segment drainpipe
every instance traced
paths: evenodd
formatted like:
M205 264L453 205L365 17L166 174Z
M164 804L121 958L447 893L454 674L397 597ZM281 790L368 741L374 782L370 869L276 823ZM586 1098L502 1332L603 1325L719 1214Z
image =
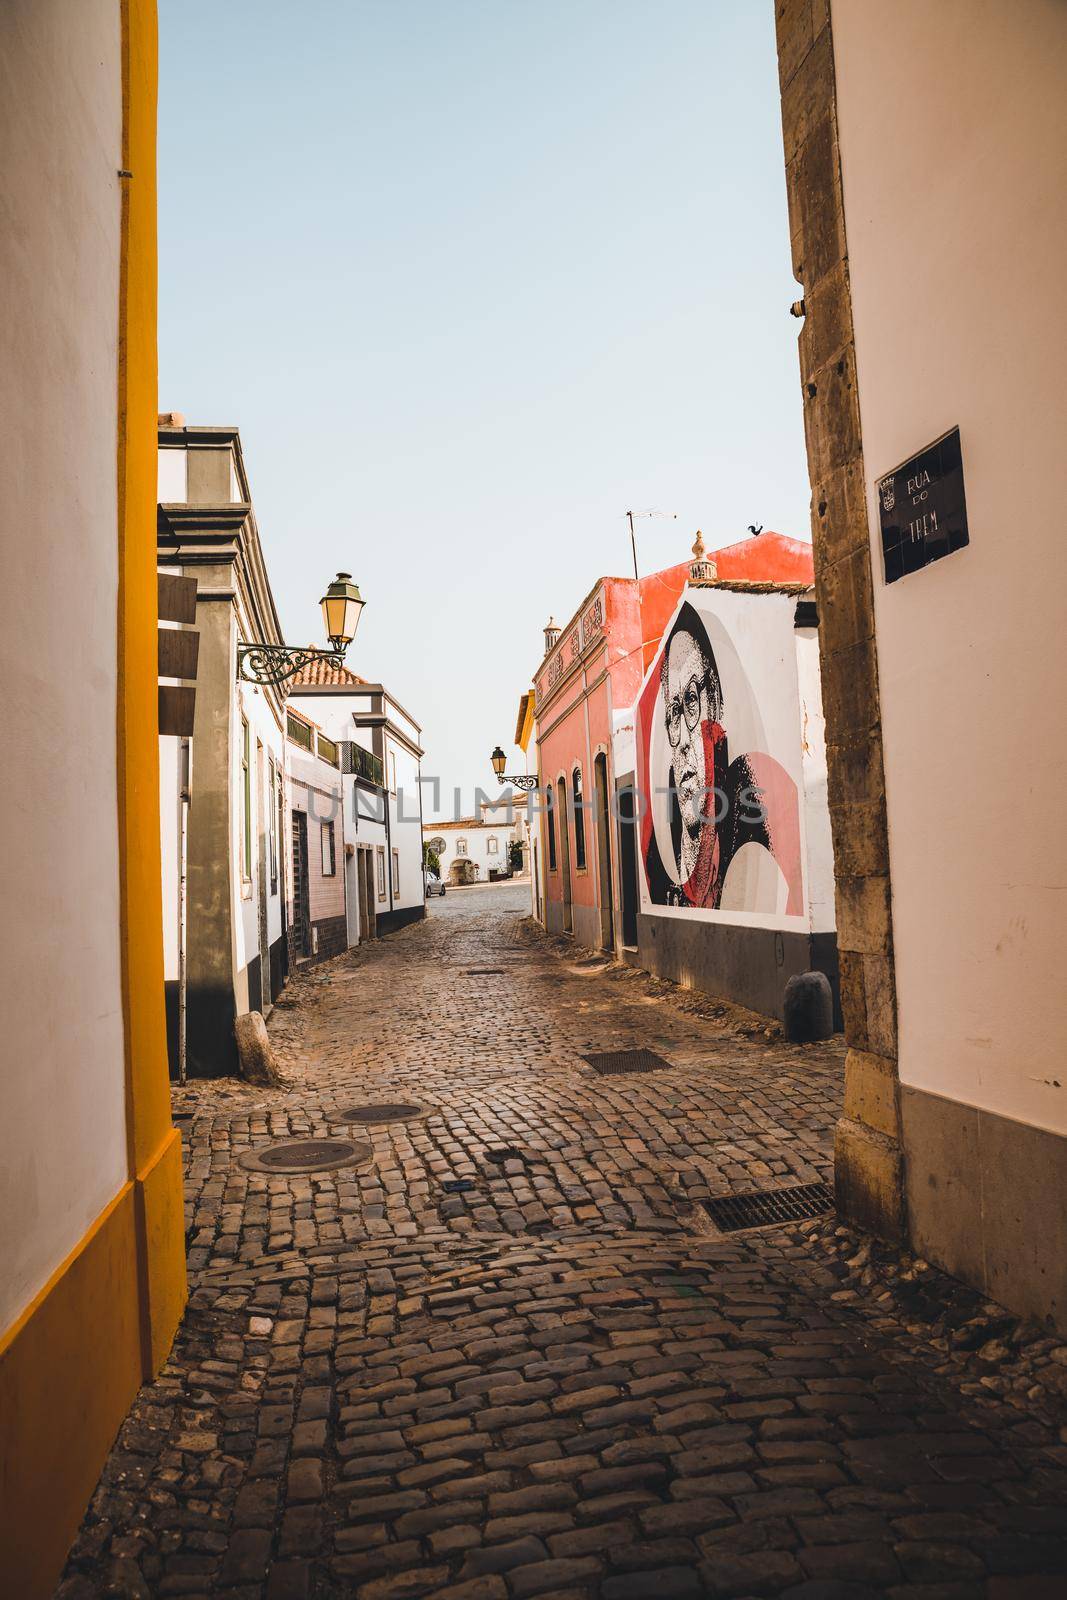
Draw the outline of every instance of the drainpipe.
M187 858L188 814L190 799L190 767L191 751L189 738L182 737L179 749L179 902L178 951L178 1080L184 1085L187 1080L186 1045L187 957Z

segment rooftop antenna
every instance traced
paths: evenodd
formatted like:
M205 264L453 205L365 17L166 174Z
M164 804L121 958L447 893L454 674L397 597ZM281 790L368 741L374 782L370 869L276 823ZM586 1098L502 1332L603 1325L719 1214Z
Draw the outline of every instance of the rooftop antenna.
M627 511L626 516L629 522L632 549L635 580L639 580L639 575L634 526L634 517L663 517L677 520L677 513L667 513L651 508L642 511Z

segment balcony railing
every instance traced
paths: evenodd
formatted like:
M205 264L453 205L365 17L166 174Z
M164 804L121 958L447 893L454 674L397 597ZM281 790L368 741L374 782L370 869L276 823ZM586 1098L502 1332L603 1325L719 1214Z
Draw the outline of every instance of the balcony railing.
M379 787L384 787L384 768L381 759L354 741L344 741L339 745L342 771L360 778Z

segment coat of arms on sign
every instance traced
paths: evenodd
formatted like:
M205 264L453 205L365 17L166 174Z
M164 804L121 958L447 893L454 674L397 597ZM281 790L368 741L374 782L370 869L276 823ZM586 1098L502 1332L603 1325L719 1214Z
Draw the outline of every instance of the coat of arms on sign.
M895 475L890 475L881 480L878 486L884 512L889 513L895 508Z

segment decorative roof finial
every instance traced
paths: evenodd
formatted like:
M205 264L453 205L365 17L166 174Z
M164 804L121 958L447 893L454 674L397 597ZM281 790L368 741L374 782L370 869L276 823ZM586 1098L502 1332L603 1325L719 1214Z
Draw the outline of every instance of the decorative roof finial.
M544 629L545 655L549 653L557 642L561 629L555 624L554 617L550 618Z
M689 583L695 586L713 584L717 579L717 568L714 559L707 557L701 531L698 529L692 548L693 559L689 566Z

